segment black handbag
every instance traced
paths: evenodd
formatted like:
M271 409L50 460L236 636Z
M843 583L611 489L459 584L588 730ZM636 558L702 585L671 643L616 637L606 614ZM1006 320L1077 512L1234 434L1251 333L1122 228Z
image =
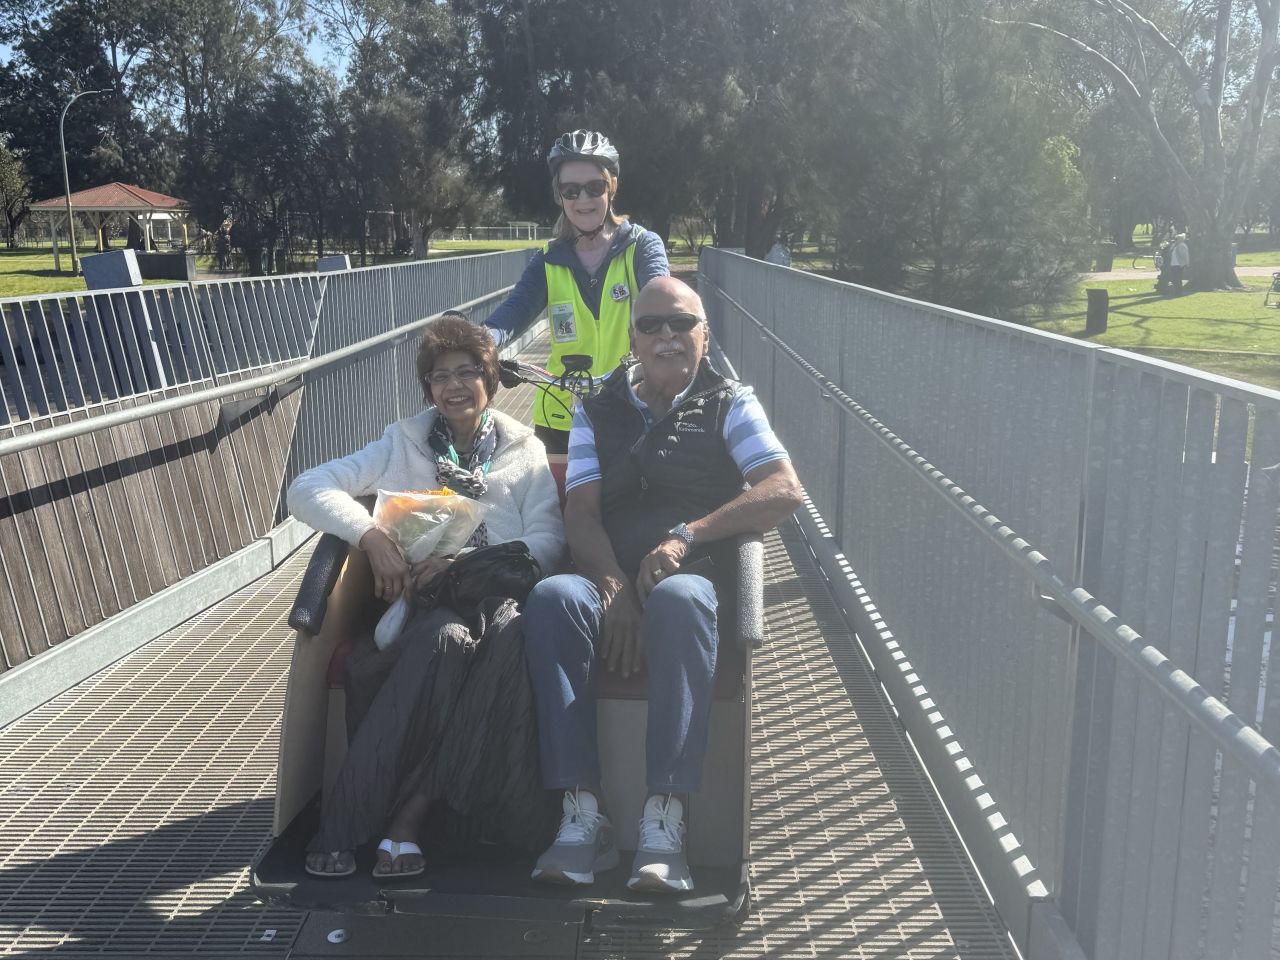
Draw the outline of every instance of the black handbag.
M516 540L477 548L459 558L445 570L420 588L414 602L415 610L426 610L443 604L462 614L476 608L487 598L508 598L523 604L541 576L541 569L523 541Z

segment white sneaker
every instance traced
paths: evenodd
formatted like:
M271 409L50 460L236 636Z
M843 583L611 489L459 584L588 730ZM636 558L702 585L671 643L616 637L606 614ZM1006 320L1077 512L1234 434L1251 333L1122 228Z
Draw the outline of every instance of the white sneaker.
M607 817L600 813L596 797L588 791L567 791L562 802L563 815L555 841L538 860L532 873L533 880L564 885L582 885L594 882L596 871L607 870L617 866L619 858L613 839L613 828Z
M639 841L628 886L631 890L664 893L690 891L694 889L685 851L685 825L682 821L683 806L680 800L670 795L654 795L647 800L640 823Z

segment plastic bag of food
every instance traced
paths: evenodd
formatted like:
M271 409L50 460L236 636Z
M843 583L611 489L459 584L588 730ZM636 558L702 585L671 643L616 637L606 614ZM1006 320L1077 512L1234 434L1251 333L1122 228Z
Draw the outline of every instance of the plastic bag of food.
M433 556L451 556L460 551L482 521L489 507L446 488L437 490L394 492L379 490L374 512L375 522L397 545L406 561L412 565ZM386 650L402 632L412 610L408 595L401 595L381 617L375 629L374 640L379 650Z
M379 490L373 516L376 523L396 543L407 562L412 565L433 556L448 556L458 554L480 524L489 510L488 505L455 493L446 487L439 490L392 492Z
M402 594L391 605L379 620L374 632L374 641L377 648L381 651L385 651L400 635L408 619L410 611L410 605L406 595Z

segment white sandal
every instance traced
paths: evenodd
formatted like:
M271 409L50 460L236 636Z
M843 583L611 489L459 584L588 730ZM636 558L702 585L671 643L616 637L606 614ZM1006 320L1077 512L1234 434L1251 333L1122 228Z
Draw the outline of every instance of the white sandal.
M418 844L412 841L394 841L389 838L384 838L378 845L378 850L389 854L390 860L386 872L380 872L382 861L376 863L373 870L373 876L380 879L398 879L415 877L421 875L425 869L425 865L414 870L393 872L389 869L401 856L415 854L421 857L423 853Z

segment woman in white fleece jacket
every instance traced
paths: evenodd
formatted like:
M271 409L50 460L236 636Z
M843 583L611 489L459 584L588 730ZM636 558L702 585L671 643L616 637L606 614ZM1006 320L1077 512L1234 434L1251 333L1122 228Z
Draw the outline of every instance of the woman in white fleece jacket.
M490 508L468 547L521 540L546 574L557 571L564 548L564 534L555 482L547 464L545 449L531 429L488 406L498 382L497 351L489 334L460 315L446 315L429 327L418 350L417 369L429 409L387 427L382 437L355 453L303 472L288 489L288 505L293 516L315 529L341 537L368 554L378 597L389 602L407 589L439 572L450 561L430 560L409 568L396 546L355 499L382 490L414 490L446 486L479 500ZM380 878L420 875L425 865L417 834L430 805L445 798L452 788L438 772L425 779L437 784L431 797L420 792L393 802L358 795L368 754L387 750L386 730L359 728L351 736L342 791L331 791L322 804L322 829L308 849L306 871L320 877L342 877L355 871L354 848L367 840L367 831L386 829L373 873ZM419 703L378 703L390 697L463 702L465 691L425 694L398 676L377 689L365 720L414 711ZM521 688L502 692L511 722L523 725L521 705L530 696L522 669L517 680L503 679ZM451 643L466 647L469 635L445 610L435 642L442 648ZM491 734L528 743L529 729ZM428 664L423 684L437 684L436 673L454 675ZM455 681L491 691L465 672ZM351 657L378 658L370 643L369 650L353 649ZM398 658L397 643L387 653ZM483 662L498 663L496 653Z

